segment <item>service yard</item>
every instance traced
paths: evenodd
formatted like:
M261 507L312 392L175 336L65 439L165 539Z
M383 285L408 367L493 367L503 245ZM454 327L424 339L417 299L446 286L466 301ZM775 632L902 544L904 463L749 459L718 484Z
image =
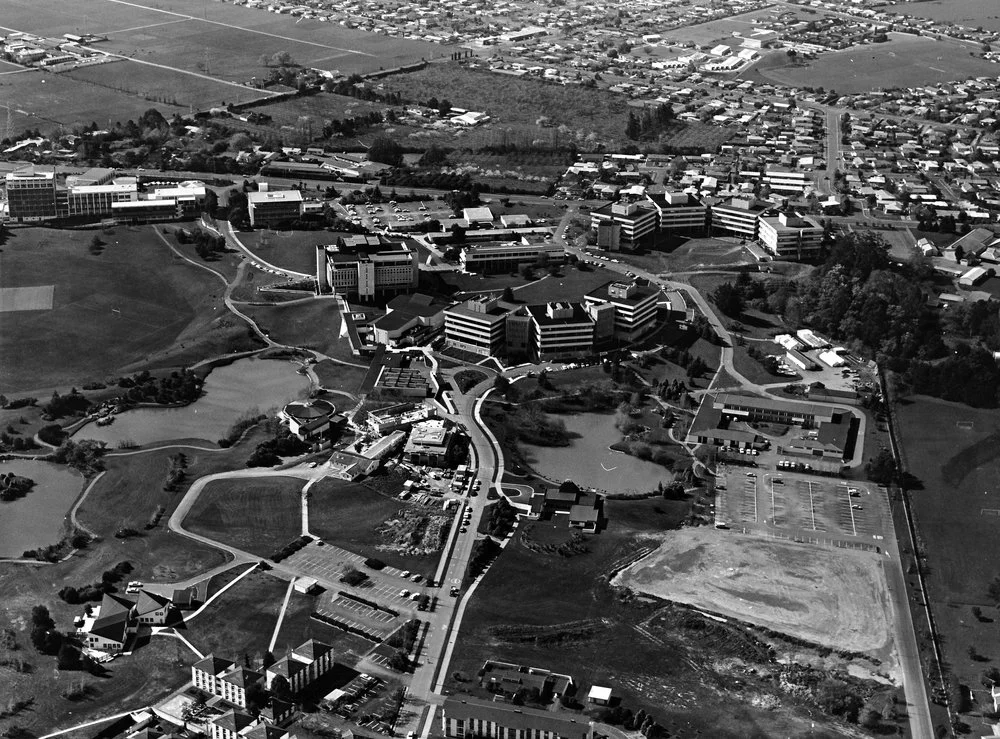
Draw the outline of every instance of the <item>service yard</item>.
M730 616L839 650L871 653L884 652L892 643L891 606L887 597L885 578L879 558L856 552L838 552L805 544L752 537L706 528L687 528L664 535L658 550L619 573L614 582L647 594Z

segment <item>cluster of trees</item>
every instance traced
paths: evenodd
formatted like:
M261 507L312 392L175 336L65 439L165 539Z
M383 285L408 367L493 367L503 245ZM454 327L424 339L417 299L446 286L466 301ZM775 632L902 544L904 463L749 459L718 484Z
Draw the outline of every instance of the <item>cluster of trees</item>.
M738 276L735 283L728 281L718 286L710 295L711 299L725 315L738 318L751 301L765 301L768 292L764 283L752 279L748 272L741 272Z
M78 588L71 586L65 586L58 593L59 597L67 603L74 605L91 601L100 601L105 593L113 593L117 591L116 584L133 571L133 566L128 561L121 561L111 569L103 572L100 582Z
M186 455L182 452L170 455L168 459L168 467L166 479L163 486L163 490L169 492L177 492L185 480L188 463Z
M11 452L26 452L37 448L37 446L32 438L20 435L18 431L12 424L8 424L5 431L0 432L0 453Z
M389 111L384 115L378 111L368 111L348 118L338 119L331 119L325 122L322 129L323 138L328 139L338 136L353 137L369 128L380 124L387 120L394 119L396 115ZM383 135L378 138L387 138ZM384 162L390 164L393 162Z
M259 59L260 65L266 67L293 66L295 63L290 53L286 50L282 50L271 55L263 54Z
M494 505L489 507L481 523L481 530L490 536L503 539L511 530L517 519L517 512L505 499L501 499ZM562 484L563 486L574 484L568 481Z
M468 581L473 579L481 573L495 558L501 551L500 545L491 538L487 537L476 541L473 546L470 558L467 566L466 579Z
M403 161L403 151L401 146L395 141L389 137L381 134L374 139L368 151L368 157L372 161L381 163L396 167L400 166Z
M193 232L180 228L175 230L175 235L179 244L194 243L197 255L206 261L217 259L217 255L227 251L226 240L224 236L215 234L197 227Z
M306 453L309 449L309 445L302 441L288 430L283 428L276 432L272 438L258 444L246 463L246 467L270 467L280 463L282 457L293 456Z
M76 469L85 475L89 475L104 469L103 457L106 451L105 442L88 439L77 441L66 438L51 456L52 461L65 464Z
M952 401L961 402L973 407L994 408L1000 404L1000 369L991 351L982 347L959 344L953 354L937 362L916 362L911 365L908 377L913 392L930 395Z
M10 471L6 473L0 473L0 501L11 501L23 497L34 487L35 483L32 479L25 477L16 475Z
M90 407L92 403L73 386L70 393L66 395L61 395L56 391L54 391L50 401L42 406L42 413L52 418L58 418L70 415L83 415Z
M146 369L130 377L123 377L118 379L118 386L127 390L118 400L131 404L143 402L162 404L185 404L195 401L201 394L203 379L190 370L173 371L170 375L156 379Z
M675 118L673 109L669 103L663 103L655 107L645 109L638 117L633 111L629 112L624 135L631 140L647 140L654 139L666 131L673 125Z
M665 729L642 709L635 712L628 708L618 705L603 710L595 717L600 721L612 725L619 725L630 731L638 731L647 739L658 739L669 736Z

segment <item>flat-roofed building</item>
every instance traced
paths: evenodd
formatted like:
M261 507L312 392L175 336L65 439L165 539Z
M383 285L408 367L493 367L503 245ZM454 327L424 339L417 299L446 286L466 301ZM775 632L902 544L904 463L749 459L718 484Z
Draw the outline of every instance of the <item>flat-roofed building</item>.
M658 227L660 231L670 232L688 235L702 235L706 232L708 219L708 208L700 199L686 192L669 193L649 195L649 200L657 210L659 217Z
M724 203L711 206L711 227L714 232L725 231L747 239L757 239L758 219L766 207L752 198L733 198Z
M386 297L413 290L418 286L419 276L416 248L404 241L396 241L374 235L359 235L339 238L336 245L321 245L317 247L317 280L322 292L331 291L337 294L354 295L363 300Z
M534 305L527 308L532 318L534 330L531 342L531 355L538 361L547 361L581 357L593 353L595 321L581 303L550 302L543 305Z
M780 213L775 216L759 218L758 234L761 244L772 254L780 258L800 260L816 257L821 251L824 229L814 218L793 213Z
M70 187L67 194L67 213L69 217L80 216L108 216L112 214L112 203L133 202L138 200L138 188L136 183L117 184L84 185Z
M403 453L406 460L413 464L440 467L452 466L452 451L455 447L455 429L451 424L442 419L431 419L415 424L412 428L404 448Z
M628 342L634 341L647 333L655 327L657 308L660 290L648 285L641 285L636 282L610 282L585 295L585 302L598 305L607 304L614 307L614 338L619 341Z
M177 204L172 198L162 200L144 200L111 202L111 215L116 223L137 224L174 220L182 216Z
M278 191L263 190L247 193L249 217L251 227L267 227L298 219L302 214L303 200L301 192L294 190Z
M51 219L57 216L56 178L54 171L37 170L32 167L8 173L5 177L9 217L20 222L27 222Z
M645 237L654 233L658 226L660 217L659 211L650 200L636 202L623 201L612 203L591 211L591 228L598 234L598 245L613 250L625 246L631 247Z
M525 235L518 240L467 244L461 248L459 259L461 265L466 271L483 272L510 271L526 264L540 262L561 264L565 259L565 252L562 246L542 237Z
M450 346L484 356L495 356L503 353L505 346L505 324L507 316L517 307L488 296L479 296L445 310L445 329L446 343Z

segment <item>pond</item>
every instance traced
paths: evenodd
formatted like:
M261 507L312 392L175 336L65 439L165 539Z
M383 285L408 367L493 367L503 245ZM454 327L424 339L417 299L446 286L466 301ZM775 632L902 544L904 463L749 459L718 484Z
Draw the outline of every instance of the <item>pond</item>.
M138 408L118 414L112 424L101 427L91 422L74 434L74 439L94 439L106 442L110 448L115 448L124 440L140 445L182 439L204 439L213 443L223 436L237 419L251 409L258 409L262 412L282 407L288 401L305 396L309 389L309 381L305 376L297 374L298 363L282 360L264 360L252 358L239 360L229 365L214 369L206 378L203 395L192 404L179 408Z
M82 490L83 479L81 475L65 465L29 460L14 460L0 463L0 473L10 472L34 480L35 486L23 497L14 501L0 502L0 557L20 557L24 551L56 543L62 538L64 519L74 501Z
M611 450L609 446L621 440L621 433L614 427L615 414L582 413L571 415L558 415L564 421L568 431L577 435L568 447L547 447L522 444L526 459L533 469L541 475L556 481L571 479L582 487L592 487L614 493L634 490L642 492L655 490L660 482L666 484L673 479L672 471L660 465Z

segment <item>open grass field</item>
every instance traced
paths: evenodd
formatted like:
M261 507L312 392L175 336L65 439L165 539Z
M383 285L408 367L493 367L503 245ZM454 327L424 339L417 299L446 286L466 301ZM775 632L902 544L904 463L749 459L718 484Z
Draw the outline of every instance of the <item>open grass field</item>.
M314 124L322 125L323 120L344 119L362 115L372 111L384 111L387 105L363 101L356 98L327 93L304 96L266 105L256 106L254 111L272 116L274 126L295 125L301 116L307 116L313 119Z
M656 552L623 571L616 582L635 590L730 616L840 650L875 652L885 649L892 639L889 605L880 561L871 555L836 551L783 541L749 538L702 527L669 533Z
M584 697L592 685L613 685L624 706L648 711L673 736L752 737L805 736L810 728L804 717L786 708L762 709L767 693L773 690L741 670L738 681L733 673L728 635L698 633L677 627L677 612L658 603L619 599L604 579L659 542L654 538L677 526L687 513L687 502L653 500L607 501L608 529L585 540L588 552L565 557L532 548L531 542L554 544L570 539L564 520L534 522L523 526L478 587L465 615L446 686L447 690L479 692L474 678L486 658L505 660L571 674ZM525 627L547 627L545 642L523 637ZM816 735L833 736L819 714L812 712ZM589 624L580 634L564 627L575 622ZM660 617L674 625L660 626Z
M185 519L185 527L194 532L263 557L267 556L301 534L301 492L304 481L292 478L263 478L253 479L216 480L207 485Z
M975 645L978 652L994 661L1000 657L1000 642L994 621L996 603L988 596L988 586L1000 573L1000 487L1000 411L976 409L918 395L896 405L902 448L909 472L919 480L923 488L911 491L910 498L918 535L924 546L929 574L927 581L932 609L943 637L946 660L961 683L979 689L980 676L987 663L970 660L968 646ZM986 614L982 622L971 614L971 607L980 606Z
M958 80L980 75L997 76L996 65L970 55L971 46L953 41L941 41L904 34L891 34L889 42L868 45L826 54L801 66L785 66L788 58L783 54L771 54L759 66L759 71L765 78L785 85L823 87L843 94L921 85Z
M28 287L54 285L52 310L5 312L0 337L0 387L6 393L84 383L112 376L136 362L157 363L195 348L197 359L246 344L246 327L222 308L221 282L176 257L150 229L117 228L105 232L75 231L34 228L14 228L4 248L0 287ZM95 233L106 243L102 253L94 255L87 248Z
M265 572L255 571L241 580L223 594L184 628L183 634L204 654L213 653L242 664L245 654L253 657L267 650L289 582Z
M886 12L893 12L976 28L980 26L989 30L1000 30L1000 12L994 0L922 0L918 2L899 3L885 7Z
M541 117L548 117L555 127L565 125L574 132L581 132L583 138L593 132L600 141L623 141L629 107L626 98L605 91L574 86L563 86L530 79L521 79L453 64L434 64L420 71L389 77L384 80L385 88L399 92L406 100L423 101L439 96L444 89L453 105L468 109L487 112L496 124L510 130L514 137L551 140L554 128L539 128L535 122Z
M439 559L438 555L424 555L412 556L378 548L382 541L376 529L384 522L395 517L401 509L413 507L408 504L379 493L366 485L327 478L313 485L310 491L309 527L311 532L332 544L363 556L377 558L393 566L427 574L432 573Z
M322 360L312 367L322 386L329 390L339 390L354 395L358 393L367 374L367 369L339 364L328 360ZM341 400L342 406L345 401Z
M129 94L155 104L187 107L192 106L197 110L233 103L242 103L269 97L267 92L249 88L231 85L208 78L174 71L132 60L122 60L106 64L86 67L66 72L63 76L79 82L82 90L109 89Z

